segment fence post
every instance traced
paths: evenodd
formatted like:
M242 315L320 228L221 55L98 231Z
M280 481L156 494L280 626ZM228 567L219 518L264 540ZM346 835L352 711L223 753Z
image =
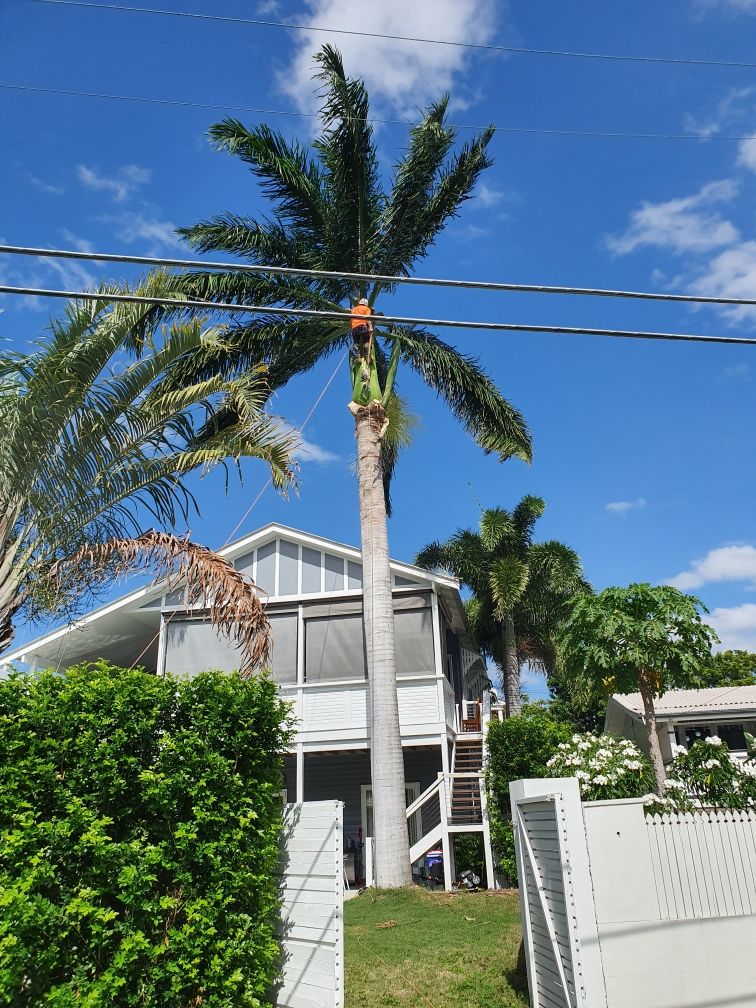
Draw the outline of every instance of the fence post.
M374 841L373 837L367 836L365 839L365 883L368 888L374 886Z

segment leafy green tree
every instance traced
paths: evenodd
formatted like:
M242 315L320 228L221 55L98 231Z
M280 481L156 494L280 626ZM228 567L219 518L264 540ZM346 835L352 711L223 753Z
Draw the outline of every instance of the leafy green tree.
M701 688L714 687L725 687L751 685L756 684L756 655L744 650L725 650L713 654L703 662L699 670L697 683Z
M501 508L485 509L481 516L479 531L460 530L445 543L432 542L417 555L416 562L423 567L445 569L472 590L473 596L466 606L471 628L481 652L495 660L503 672L507 716L518 714L521 708L520 666L523 659L551 670L555 661L555 631L567 611L566 603L576 595L591 590L583 576L579 558L573 550L558 541L533 543L533 528L546 507L542 498L526 495L511 512Z
M185 380L196 381L218 374L238 374L264 360L271 389L276 390L329 356L350 354L350 409L355 425L365 597L364 616L372 700L371 761L375 814L377 883L384 888L409 884L410 872L396 680L392 598L387 536L388 486L407 425L396 383L403 366L411 369L438 394L484 450L504 460L514 456L529 460L531 445L523 418L504 398L476 362L419 326L382 325L376 316L374 333L352 337L348 308L364 297L374 309L381 295L393 292L391 281L260 272L218 271L188 274L182 282L185 295L197 298L343 313L345 318L284 318L265 313L235 324L224 348L209 350L200 366L193 363L184 372ZM490 127L453 152L457 133L446 121L448 96L431 106L411 133L408 149L395 168L390 187L384 187L370 121L368 96L362 81L347 78L339 52L328 45L316 56L322 88L321 132L310 150L263 125L251 129L229 118L209 131L215 146L246 163L272 205L270 216L255 219L231 212L180 231L198 251L233 254L248 262L295 270L343 271L384 276L409 275L474 188L481 173L492 163L486 151L494 129Z
M670 688L684 688L693 685L703 663L709 658L712 646L718 639L713 630L702 621L701 613L707 611L698 599L669 586L653 586L643 583L609 588L596 595L585 595L572 602L571 613L560 634L560 646L570 666L579 670L589 685L601 685L608 692L630 693L639 690L643 702L649 750L659 793L663 792L665 772L656 723L654 699Z
M279 488L291 482L289 460L292 441L279 422L261 412L269 391L259 369L237 379L210 377L175 391L167 379L175 363L223 344L223 329L205 329L199 320L176 322L131 365L126 353L144 316L144 306L130 304L108 305L109 289L102 289L102 301L70 304L63 319L52 322L52 333L27 354L0 352L0 501L0 652L10 644L19 614L31 620L51 613L72 615L114 572L151 558L167 573L177 563L187 575L215 576L212 585L220 604L212 609L228 629L220 602L243 603L261 628L259 604L250 585L246 591L228 564L201 548L163 532L148 533L141 527L145 516L169 527L188 515L195 502L182 479L190 473L244 457L263 459ZM160 297L173 293L168 277L156 275L138 293ZM233 407L236 422L220 425L216 417Z
M540 704L529 704L522 707L521 712L503 721L491 721L486 737L487 757L486 784L491 824L492 843L497 856L500 870L516 885L517 873L509 791L510 781L550 776L548 762L558 750L559 743L566 743L572 736L572 727L554 718L549 709Z

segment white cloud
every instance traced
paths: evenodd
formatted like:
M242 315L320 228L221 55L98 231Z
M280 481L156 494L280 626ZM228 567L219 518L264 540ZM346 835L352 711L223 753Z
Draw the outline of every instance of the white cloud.
M61 234L67 245L72 246L75 250L86 253L90 253L94 251L94 246L90 241L79 237L69 230L65 228L61 230Z
M685 125L689 132L703 138L709 138L721 132L724 126L741 119L746 110L746 100L754 94L756 88L749 86L747 87L733 87L716 103L715 110L708 118L698 119L689 113L685 116Z
M726 649L756 651L756 603L747 603L739 606L715 608L706 618L706 622L714 628L720 638L721 643L719 648Z
M77 177L84 186L95 191L102 191L110 193L115 202L122 202L130 195L149 183L152 174L149 169L133 164L121 166L114 176L108 177L85 165L81 164L77 168Z
M280 7L278 0L264 0L258 4L256 8L256 13L258 17L268 15L274 15L279 13Z
M302 438L298 447L293 454L293 458L302 463L306 463L310 462L322 465L326 465L336 463L342 461L341 456L335 453L330 451L315 443Z
M33 175L29 176L29 180L36 188L45 193L52 195L62 195L65 191L65 187L49 183Z
M717 7L723 7L728 8L736 12L749 14L756 13L756 0L698 0L698 6L702 9L709 9Z
M734 180L724 179L709 183L692 195L657 203L645 202L630 214L630 223L624 234L605 237L606 245L616 255L625 255L645 245L669 249L676 253L710 251L734 243L740 235L733 224L712 208L713 204L727 202L735 196L737 189Z
M475 194L470 205L476 208L487 209L497 206L504 200L508 198L509 193L489 187L485 184L481 184Z
M724 369L721 374L722 378L727 380L743 382L751 382L752 370L749 364L742 362L741 363L733 365Z
M622 516L626 515L628 511L635 510L645 509L647 501L640 497L634 500L630 500L610 502L606 504L606 510L614 514Z
M740 142L738 150L738 164L756 173L756 139L751 138Z
M279 84L301 110L310 112L317 108L313 79L313 54L326 42L337 46L342 53L347 73L364 79L374 102L387 104L396 112L415 121L418 107L438 98L469 65L471 51L458 46L426 45L364 35L338 35L310 31L301 33L292 62L279 77ZM497 4L491 0L382 0L306 0L307 15L302 24L371 33L436 38L484 44L492 40L496 25Z
M688 570L684 571L665 582L681 590L688 591L712 583L746 581L756 584L756 548L746 544L732 544L713 549L702 558L694 561Z
M713 257L706 265L703 271L689 285L689 290L694 293L706 296L720 296L753 300L756 295L756 240L747 240L736 244ZM727 306L721 310L733 321L741 321L756 315L756 309L751 306Z
M114 226L116 236L127 244L133 244L137 242L153 242L153 248L162 247L180 247L180 242L176 233L176 226L173 222L161 219L155 213L140 210L138 211L128 211L115 215L106 215L98 218L101 223L109 224Z

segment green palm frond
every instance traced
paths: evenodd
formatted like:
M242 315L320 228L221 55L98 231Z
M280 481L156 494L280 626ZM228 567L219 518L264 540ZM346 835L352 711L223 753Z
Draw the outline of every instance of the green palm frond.
M502 508L490 508L483 511L480 522L480 536L484 548L490 555L497 552L514 542L516 531L512 516L508 511Z
M522 541L529 543L531 539L534 526L544 513L546 506L544 499L537 496L526 495L517 505L512 513L512 521Z
M531 441L524 418L501 394L475 360L462 354L430 333L418 328L396 327L401 340L401 356L446 403L468 432L487 453L495 453L502 461L514 456L530 462L532 453Z
M491 596L499 619L503 619L505 615L510 614L522 598L528 584L530 573L528 562L514 556L502 556L494 559L489 568L489 577Z
M180 385L170 381L174 369L198 356L228 352L225 327L205 327L198 318L180 319L160 329L150 328L139 358L130 361L127 353L144 318L144 306L128 304L107 307L108 288L97 302L69 305L64 319L55 321L50 338L39 340L28 355L0 353L0 413L5 435L0 441L0 495L5 503L0 525L0 636L5 644L14 613L23 605L31 618L55 605L56 593L48 579L51 568L87 546L140 532L145 514L165 527L186 519L195 502L183 479L189 473L246 457L263 459L279 489L286 489L295 478L290 459L297 439L286 424L264 412L270 391L264 366L230 379L217 372ZM137 294L172 290L173 278L160 274L151 276ZM214 422L221 412L234 414L233 422ZM86 583L76 584L75 596L88 594ZM70 592L57 600L68 605Z

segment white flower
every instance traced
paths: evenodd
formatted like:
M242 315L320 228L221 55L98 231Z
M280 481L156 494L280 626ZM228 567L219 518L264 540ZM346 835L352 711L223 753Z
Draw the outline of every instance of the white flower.
M706 760L703 764L705 768L710 769L714 768L720 765L718 760L714 758L715 759L710 759Z
M578 734L573 734L572 739L572 741L577 743L581 741L581 736Z
M662 800L657 794L650 793L642 797L643 805L650 805Z
M556 764L558 760L558 756L553 756L548 760L546 766L551 767Z
M642 769L642 763L638 760L626 760L624 763L624 768L632 770L638 770Z
M676 744L672 744L671 748L673 756L683 755L687 753L686 747L681 745Z
M584 740L577 743L577 748L582 751L590 750L591 746L590 742Z
M669 790L684 790L685 788L684 784L681 782L672 778L668 778L664 783L664 787Z
M597 757L605 758L609 758L612 756L612 752L605 748L600 748L596 753Z
M558 749L562 751L568 750L570 748L568 743L564 742L558 744Z
M717 736L712 735L705 738L704 742L710 745L717 746L717 747L722 745L722 740Z
M599 774L594 777L592 781L593 784L601 785L605 785L609 783L609 779L606 775Z
M591 778L586 771L582 770L578 770L575 774L575 776L578 780L587 781Z

